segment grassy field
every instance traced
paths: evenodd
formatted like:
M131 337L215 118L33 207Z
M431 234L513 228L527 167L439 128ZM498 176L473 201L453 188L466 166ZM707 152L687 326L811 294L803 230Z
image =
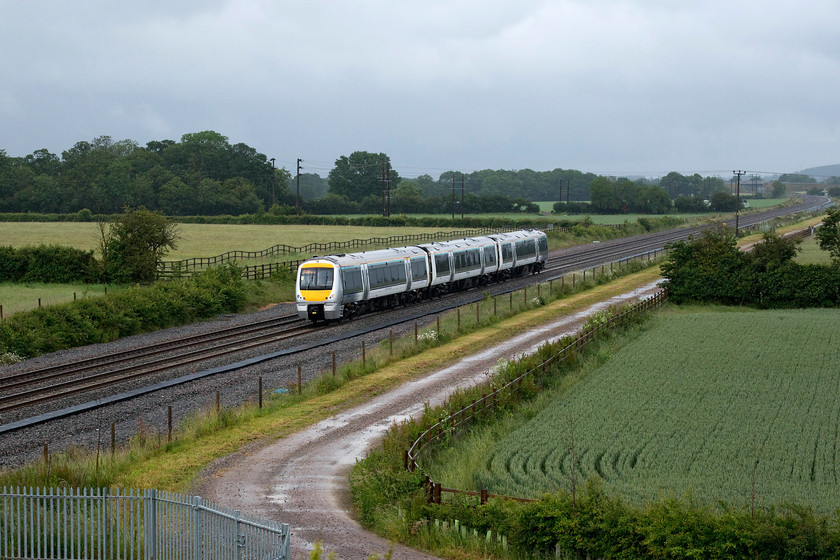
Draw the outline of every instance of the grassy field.
M800 245L802 251L797 256L795 260L801 264L818 264L823 265L831 263L831 257L829 252L820 249L815 237L811 236L802 241Z
M840 314L835 310L819 310L679 312L661 318L634 341L608 359L604 365L550 400L550 404L519 428L502 438L497 430L492 437L485 437L486 448L471 443L471 453L482 458L469 486L485 487L492 493L535 497L593 476L604 478L608 492L621 494L639 504L669 495L689 495L708 504L720 500L738 506L790 503L811 504L820 512L833 512L840 498L837 435L840 431L840 377L835 366L840 360ZM465 482L446 478L447 466L439 467L445 487Z
M407 235L450 230L454 228L423 228L417 227L395 228L385 228L350 226L286 225L235 225L179 224L181 236L176 249L167 256L167 260L178 260L187 258L215 256L232 250L257 251L279 244L300 246L315 242L342 241L352 239L365 239L395 235ZM97 250L99 235L96 223L23 223L0 222L0 243L16 247L42 244L58 244L89 250Z
M104 294L106 287L102 285L72 284L17 283L0 283L0 303L5 317L17 312L38 308L40 298L41 306L55 305L89 297L97 297ZM108 288L109 293L115 293L125 287L112 286Z

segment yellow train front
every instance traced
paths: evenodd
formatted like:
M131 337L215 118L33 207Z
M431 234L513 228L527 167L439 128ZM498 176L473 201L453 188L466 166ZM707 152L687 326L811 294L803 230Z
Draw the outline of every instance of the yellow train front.
M341 319L342 315L342 283L337 282L339 265L328 257L306 261L299 267L296 285L296 304L298 316L302 318L309 318L312 322Z

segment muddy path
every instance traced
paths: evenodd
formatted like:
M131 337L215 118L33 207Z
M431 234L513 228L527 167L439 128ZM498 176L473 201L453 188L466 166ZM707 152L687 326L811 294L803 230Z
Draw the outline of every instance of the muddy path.
M291 436L242 451L215 462L202 475L194 491L208 499L251 514L291 524L292 559L307 558L315 542L322 542L325 555L333 552L340 559L365 559L374 554L385 554L392 543L363 529L354 518L349 496L348 473L353 464L378 443L389 426L422 411L425 403L433 405L443 402L458 387L473 385L487 380L487 373L500 361L533 352L541 343L575 333L592 313L608 306L645 298L656 291L656 284L650 284L526 332L514 333L506 343L464 358L457 363L375 397L365 404L336 415ZM393 559L430 559L434 556L400 545L395 545Z

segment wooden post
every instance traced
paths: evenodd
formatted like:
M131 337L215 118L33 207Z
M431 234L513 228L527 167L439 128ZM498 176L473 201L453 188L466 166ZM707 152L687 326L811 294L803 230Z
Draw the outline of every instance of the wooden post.
M393 330L389 328L389 354L392 358L393 356L393 340L394 342L393 334Z
M49 465L49 453L48 444L46 441L43 445L43 452L44 460L45 464Z
M3 320L3 307L1 303L0 306L0 320Z
M414 323L414 328L415 344L417 344L418 340L418 325L416 320Z
M537 288L538 286L538 298L542 297L541 296L541 285L538 281Z
M38 301L38 308L41 308L42 304L41 302L41 298L39 296Z
M527 286L526 286L523 291L523 304L527 306Z
M220 416L220 392L217 388L216 393L216 413L217 417Z
M512 313L512 293L514 292L509 292L509 313Z
M458 307L456 311L457 311L457 329L459 333L461 329L461 318L460 307Z
M332 374L334 378L336 375L336 352L332 350Z
M436 317L436 329L438 337L439 339L441 334L440 329L440 316L439 313Z
M77 296L76 292L73 292L73 301L76 301L77 297Z
M495 295L493 298L493 306L494 316L497 316L497 298Z
M363 339L361 342L362 355L363 367L367 366L366 365L366 359L365 342Z
M300 395L302 392L302 385L301 366L299 362L297 365L298 386L298 394Z
M259 376L258 381L258 396L259 408L261 409L263 406L263 380L262 376Z
M476 325L477 327L480 323L480 302L476 302Z
M116 447L115 426L115 422L112 422L111 427L111 453L112 457L114 456Z
M172 406L168 404L168 442L172 442Z

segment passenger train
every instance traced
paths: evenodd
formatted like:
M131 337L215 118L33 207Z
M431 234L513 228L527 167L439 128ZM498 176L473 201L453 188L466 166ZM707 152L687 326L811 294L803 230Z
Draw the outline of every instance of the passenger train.
M478 237L357 253L328 255L307 260L299 266L296 283L296 303L298 316L315 322L339 320L377 309L388 308L496 281L527 273L537 273L544 268L548 253L547 237L542 231L530 229Z

